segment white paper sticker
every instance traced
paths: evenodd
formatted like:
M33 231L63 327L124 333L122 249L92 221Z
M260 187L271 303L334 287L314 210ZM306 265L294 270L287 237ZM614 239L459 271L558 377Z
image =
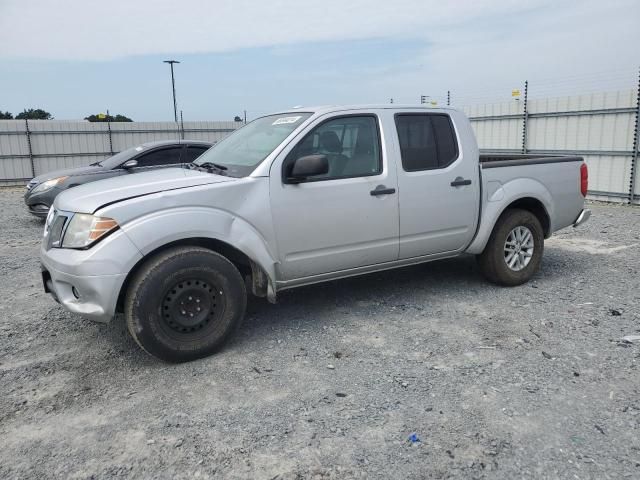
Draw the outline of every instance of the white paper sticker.
M290 124L295 123L302 117L300 116L295 116L291 117L285 117L279 118L271 124L273 125Z

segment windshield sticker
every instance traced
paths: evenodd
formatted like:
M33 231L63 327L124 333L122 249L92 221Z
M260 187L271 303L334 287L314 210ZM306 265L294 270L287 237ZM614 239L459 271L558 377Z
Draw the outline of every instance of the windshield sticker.
M292 117L285 117L279 118L272 123L272 125L290 124L295 123L302 117L300 116L294 116Z

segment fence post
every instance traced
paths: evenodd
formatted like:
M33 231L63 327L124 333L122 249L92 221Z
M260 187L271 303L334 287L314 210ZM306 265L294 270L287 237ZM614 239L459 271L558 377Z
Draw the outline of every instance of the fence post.
M450 106L450 92L448 89L447 94L447 106Z
M113 150L112 137L112 131L110 125L111 122L110 121L109 115L107 112L107 116L108 134L109 146L110 154L112 155L114 154Z
M522 146L522 153L525 154L527 153L527 137L528 115L528 81L525 81L524 96L524 101L523 108L524 106L523 117L523 125Z
M630 171L630 178L629 203L633 204L635 200L635 191L636 185L637 167L640 145L639 146L640 140L640 67L639 69L636 103L635 124L632 160Z
M35 170L31 138L31 133L29 128L28 119L25 118L26 135L30 162L31 172L32 177L35 177Z
M180 125L181 135L181 139L184 140L185 136L184 131L183 112L181 109L180 114Z

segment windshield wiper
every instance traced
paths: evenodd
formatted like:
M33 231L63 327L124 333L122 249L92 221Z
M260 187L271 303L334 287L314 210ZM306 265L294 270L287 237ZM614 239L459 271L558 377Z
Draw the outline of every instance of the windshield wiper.
M213 170L222 175L226 175L225 171L229 168L223 165L210 162L204 162L200 164L194 164L198 167L204 168L210 171Z

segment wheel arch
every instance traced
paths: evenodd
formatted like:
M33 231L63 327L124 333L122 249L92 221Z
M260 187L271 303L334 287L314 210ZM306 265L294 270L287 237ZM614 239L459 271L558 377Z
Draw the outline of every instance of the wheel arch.
M480 227L476 236L467 250L468 253L477 254L481 253L484 249L491 235L499 221L506 211L512 209L522 209L530 212L537 217L543 228L544 237L549 238L553 232L552 214L551 209L553 204L549 193L545 190L544 192L538 192L534 194L530 192L518 195L514 195L509 198L503 198L502 201L488 201L483 208Z
M132 280L144 265L160 254L173 248L180 247L201 247L220 254L232 263L238 270L243 278L250 277L252 285L252 292L257 296L269 296L271 292L269 290L270 278L268 274L259 264L254 261L244 252L230 244L217 238L203 237L188 237L166 243L145 254L131 269L127 275L120 289L116 306L117 313L123 313L126 294Z
M500 214L499 219L508 209L520 209L528 211L535 215L540 222L543 228L544 237L548 239L551 234L551 223L549 214L543 203L538 199L531 197L523 197L512 202L504 208Z

